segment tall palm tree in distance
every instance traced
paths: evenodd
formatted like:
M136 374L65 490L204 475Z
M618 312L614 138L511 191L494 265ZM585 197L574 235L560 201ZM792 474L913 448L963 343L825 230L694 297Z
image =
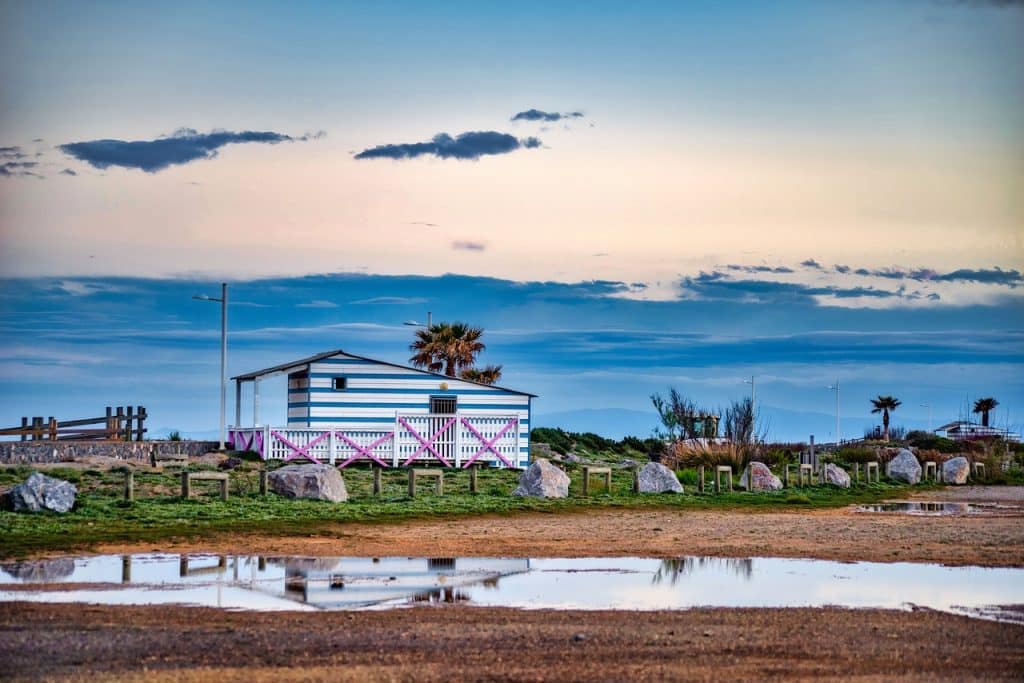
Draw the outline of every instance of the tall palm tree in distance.
M876 399L870 399L873 405L872 414L882 413L883 425L883 440L889 442L890 412L894 411L901 403L901 401L891 396L880 396Z
M982 426L989 427L989 413L995 409L1000 404L994 397L980 398L974 404L972 413L980 413L982 417Z
M442 372L449 377L457 377L461 371L473 367L478 354L484 350L485 346L480 340L484 330L461 322L449 323L441 322L416 331L416 337L409 349L414 352L409 361L415 366L435 372Z

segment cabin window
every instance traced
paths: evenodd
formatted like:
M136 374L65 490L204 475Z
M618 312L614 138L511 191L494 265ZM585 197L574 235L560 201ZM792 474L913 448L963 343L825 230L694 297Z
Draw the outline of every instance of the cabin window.
M332 386L333 390L338 391L345 391L347 388L347 378L343 377L334 377L332 380Z
M451 396L430 396L430 413L435 414L452 415L456 413L456 409L457 397Z

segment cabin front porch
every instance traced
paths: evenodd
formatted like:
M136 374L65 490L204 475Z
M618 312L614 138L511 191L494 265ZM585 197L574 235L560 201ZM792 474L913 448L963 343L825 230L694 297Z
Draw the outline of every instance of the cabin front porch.
M364 463L384 467L395 467L428 464L440 464L446 467L466 468L476 464L509 468L521 468L523 440L520 434L518 414L458 413L451 414L411 413L395 413L394 424L384 428L352 429L327 425L312 427L233 426L228 428L228 439L232 449L255 451L264 460L290 461L300 459L329 464L343 468L355 463Z

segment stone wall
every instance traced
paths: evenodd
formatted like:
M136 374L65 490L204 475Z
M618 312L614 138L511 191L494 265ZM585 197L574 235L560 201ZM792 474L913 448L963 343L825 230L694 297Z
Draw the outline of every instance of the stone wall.
M26 464L67 462L91 456L101 456L125 460L147 461L153 449L160 453L184 453L190 456L197 456L218 449L218 442L196 441L153 441L131 442L89 440L91 441L10 441L0 442L0 464Z

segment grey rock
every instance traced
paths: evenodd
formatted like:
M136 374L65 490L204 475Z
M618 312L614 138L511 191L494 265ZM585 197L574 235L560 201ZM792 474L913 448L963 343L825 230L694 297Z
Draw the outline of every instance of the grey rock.
M60 513L66 513L71 510L75 503L77 488L72 484L64 480L54 478L35 472L22 483L16 486L5 495L5 506L17 512L38 512L45 509Z
M749 491L772 491L781 490L784 486L778 477L771 473L770 469L763 463L754 461L750 463L744 471L741 476L738 486Z
M304 498L337 502L345 502L348 498L347 490L343 479L337 468L324 464L303 464L286 466L273 471L268 476L268 484L275 493L290 498Z
M825 483L844 488L849 488L851 485L851 479L848 473L838 466L832 463L827 463L824 469L825 479Z
M966 484L970 471L970 464L966 457L958 456L946 461L942 467L942 478L945 483L960 485Z
M659 463L649 462L639 471L639 493L655 493L672 492L683 493L683 487L672 470Z
M911 485L919 483L921 479L922 469L915 455L909 449L900 449L896 456L887 464L886 472L888 477Z
M239 458L235 457L228 457L227 459L221 462L217 465L218 469L223 470L233 470L243 465L243 460Z
M74 559L65 557L45 560L32 560L16 561L0 565L0 569L16 579L28 582L53 582L71 575L75 567Z
M521 474L518 487L511 494L515 496L527 496L547 498L566 498L568 494L570 479L568 475L545 459L538 459Z

